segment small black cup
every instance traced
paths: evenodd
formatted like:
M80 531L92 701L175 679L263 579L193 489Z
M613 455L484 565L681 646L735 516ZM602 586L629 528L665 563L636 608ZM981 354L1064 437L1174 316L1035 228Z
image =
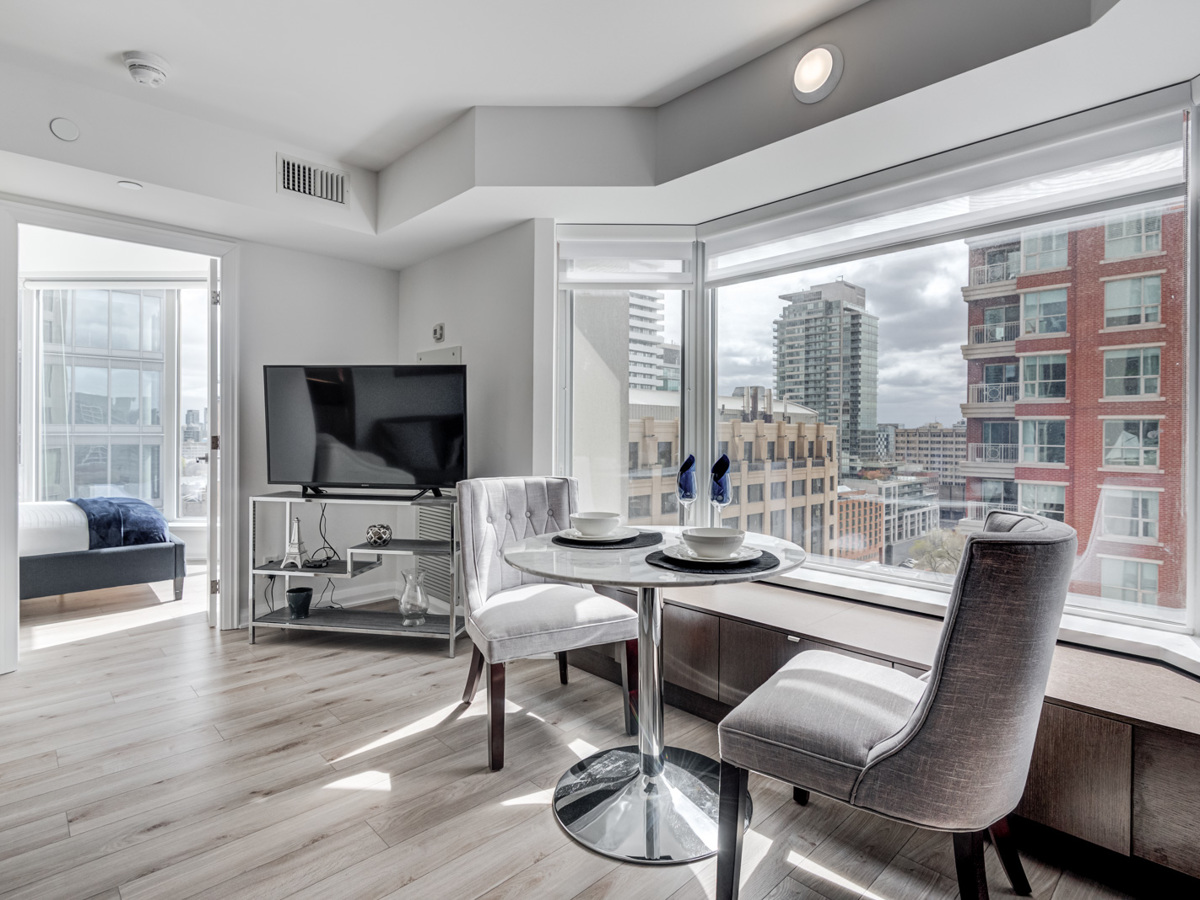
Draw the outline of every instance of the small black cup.
M287 601L290 612L290 619L302 619L308 617L313 592L312 588L304 587L287 589Z

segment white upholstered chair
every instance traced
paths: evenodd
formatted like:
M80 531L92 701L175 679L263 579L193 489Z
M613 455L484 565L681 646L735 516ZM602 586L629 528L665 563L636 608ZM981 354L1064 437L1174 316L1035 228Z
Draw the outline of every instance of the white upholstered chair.
M796 802L806 803L811 790L894 820L953 834L961 900L986 900L988 893L983 861L983 840L989 833L1015 892L1031 893L1007 826L1007 815L1017 806L1024 789L1060 621L1076 554L1076 532L1069 526L1037 516L991 512L982 531L967 537L928 681L895 669L823 651L805 651L791 660L728 715L718 726L721 766L717 900L732 900L738 894L747 771L756 771L794 785Z
M463 700L470 704L486 667L489 735L488 752L490 769L502 769L504 762L504 718L505 664L511 660L549 653L557 654L562 683L566 683L566 651L620 641L625 647L625 721L627 733L636 735L637 612L584 586L551 582L520 572L502 559L504 546L538 535L570 528L570 514L576 510L578 488L575 479L562 477L501 477L466 480L458 484L458 509L467 632L475 643Z

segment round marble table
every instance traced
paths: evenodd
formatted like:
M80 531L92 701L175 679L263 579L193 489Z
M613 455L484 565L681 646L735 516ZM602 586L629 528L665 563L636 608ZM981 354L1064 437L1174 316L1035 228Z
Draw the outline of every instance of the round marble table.
M662 684L662 589L754 581L795 569L805 561L805 550L790 542L748 532L744 545L773 553L781 561L777 567L766 571L707 574L669 570L647 564L646 556L678 541L679 526L645 529L664 532L664 541L657 546L623 550L567 547L552 543L553 534L537 536L505 548L503 558L518 570L558 581L636 588L638 595L639 636L638 669L638 745L598 752L577 764L561 777L555 792L554 811L563 827L580 843L604 855L635 863L680 864L702 859L716 853L719 797L719 763L710 757L664 744Z

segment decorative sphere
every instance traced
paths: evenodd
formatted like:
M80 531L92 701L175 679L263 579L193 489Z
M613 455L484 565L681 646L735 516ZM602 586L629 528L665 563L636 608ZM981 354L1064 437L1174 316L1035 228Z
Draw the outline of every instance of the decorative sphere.
M388 544L392 537L392 530L390 526L386 524L375 524L368 526L366 532L366 542L372 546L383 546Z

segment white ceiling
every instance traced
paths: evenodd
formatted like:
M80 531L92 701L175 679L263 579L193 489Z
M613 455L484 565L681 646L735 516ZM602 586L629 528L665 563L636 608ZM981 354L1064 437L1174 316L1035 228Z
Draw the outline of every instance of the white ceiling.
M379 170L472 106L657 106L858 5L866 0L416 0L143 0L40 0L36 3L3 3L0 15L0 59L150 104L308 148L344 163ZM154 90L134 84L121 64L121 52L134 49L159 53L173 69L166 86Z

